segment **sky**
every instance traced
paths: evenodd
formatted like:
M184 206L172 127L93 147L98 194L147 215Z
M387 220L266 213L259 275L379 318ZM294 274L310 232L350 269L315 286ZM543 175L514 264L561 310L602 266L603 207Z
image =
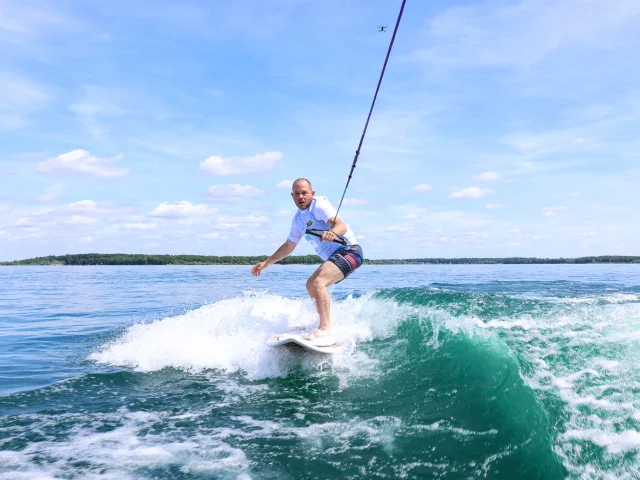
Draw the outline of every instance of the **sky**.
M317 194L327 196L337 207L357 147L401 2L392 0L101 1L0 1L0 261L87 252L226 255L269 255L286 240L296 208L289 194L292 179L309 177ZM368 258L640 255L640 134L640 3L636 0L408 1L374 112L340 217L350 226ZM303 241L293 254L313 253Z

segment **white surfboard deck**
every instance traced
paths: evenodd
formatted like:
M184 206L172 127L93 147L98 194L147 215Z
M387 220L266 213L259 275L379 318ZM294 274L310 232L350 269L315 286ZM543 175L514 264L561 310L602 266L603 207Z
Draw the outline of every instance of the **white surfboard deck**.
M337 342L327 346L315 346L312 341L303 339L301 334L283 333L274 335L267 340L267 345L273 347L287 345L297 345L303 348L314 352L331 354L340 352L342 350L343 346Z

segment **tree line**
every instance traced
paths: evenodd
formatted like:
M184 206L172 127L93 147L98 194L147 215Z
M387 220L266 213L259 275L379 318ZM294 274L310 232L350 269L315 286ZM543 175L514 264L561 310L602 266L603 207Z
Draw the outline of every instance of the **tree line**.
M106 254L91 253L56 256L47 256L9 262L0 262L0 265L148 265L251 265L266 260L268 256L215 256L193 255L156 255L134 254ZM605 263L640 263L640 256L590 256L575 258L547 258L525 257L491 258L429 258L365 260L364 264L379 265L402 264L582 264ZM317 255L287 256L278 264L293 264L310 265L323 263Z

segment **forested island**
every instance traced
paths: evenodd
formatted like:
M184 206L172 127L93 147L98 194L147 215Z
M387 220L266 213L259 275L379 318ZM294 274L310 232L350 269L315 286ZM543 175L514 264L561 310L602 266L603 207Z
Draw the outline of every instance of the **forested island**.
M265 260L268 256L212 256L190 255L157 255L135 254L105 254L92 253L88 254L79 254L39 257L9 262L0 262L4 266L29 265L178 265L251 265ZM547 258L525 257L491 258L423 258L401 259L365 259L365 264L376 265L409 264L557 264L640 263L640 256L590 256L575 258ZM279 262L279 264L296 264L300 265L321 264L321 259L315 255L305 255L303 256L290 256Z

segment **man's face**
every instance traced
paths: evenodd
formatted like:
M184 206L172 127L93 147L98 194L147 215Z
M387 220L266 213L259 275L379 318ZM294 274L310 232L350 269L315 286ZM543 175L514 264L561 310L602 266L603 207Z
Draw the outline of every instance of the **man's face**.
M300 182L296 182L293 186L291 195L297 207L303 210L307 209L313 199L315 192L310 189L310 185L306 182L302 181Z

